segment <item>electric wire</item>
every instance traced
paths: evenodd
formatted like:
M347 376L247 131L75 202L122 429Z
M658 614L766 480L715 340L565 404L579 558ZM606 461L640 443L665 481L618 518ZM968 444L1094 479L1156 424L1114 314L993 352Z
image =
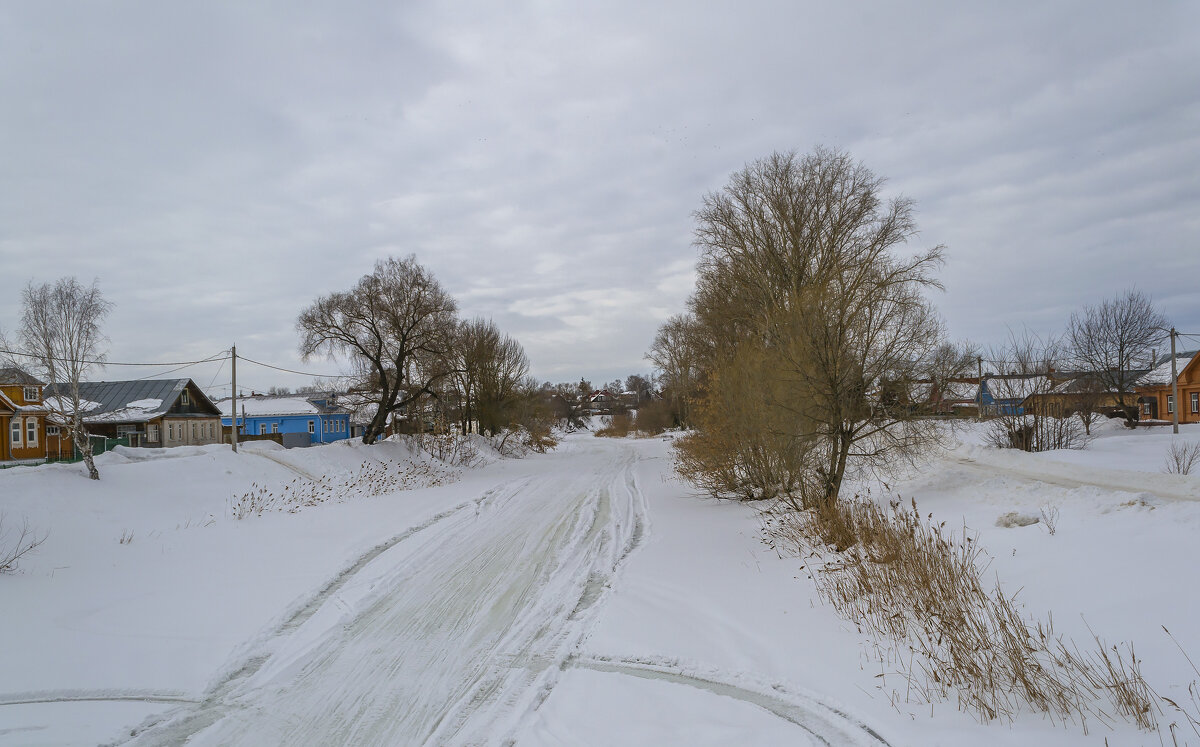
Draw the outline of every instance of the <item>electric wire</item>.
M0 353L39 360L51 360L63 363L80 363L89 365L112 366L143 367L187 366L229 359L229 355L220 359L215 356L201 360L187 361L133 363L129 362L115 362L99 360L77 360L52 356L42 356L6 349L0 349ZM216 355L224 355L229 351L222 351Z
M286 369L282 366L271 365L262 361L251 358L246 358L245 355L238 355L238 360L244 360L248 363L264 367L264 369L274 369L277 371L282 371L286 374L298 374L301 376L310 376L324 378L346 378L345 374L313 374L309 371L297 371L294 369Z

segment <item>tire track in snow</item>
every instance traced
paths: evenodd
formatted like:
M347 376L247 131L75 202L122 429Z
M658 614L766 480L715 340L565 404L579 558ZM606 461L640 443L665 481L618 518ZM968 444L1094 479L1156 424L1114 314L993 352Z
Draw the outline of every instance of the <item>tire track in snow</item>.
M81 702L136 702L159 703L199 703L199 699L187 696L181 692L170 692L166 693L136 690L66 690L62 691L44 691L25 693L14 693L0 694L0 707L7 706L52 703Z
M496 741L496 734L512 733L552 689L569 654L584 633L607 581L637 544L644 530L644 501L626 485L635 453L625 447L616 452L596 448L583 455L595 463L561 460L555 469L501 487L480 499L437 516L361 557L280 627L261 647L269 652L252 659L212 690L198 707L173 711L133 737L136 744L219 743L335 744L476 743ZM325 628L339 599L337 592L388 550L384 574L370 579L384 588L355 614Z
M517 494L531 479L523 478L491 488L478 497L436 514L370 549L337 574L306 603L264 637L269 642L294 632L313 616L326 602L332 600L339 591L371 562L412 537L456 515L469 511L478 514L482 507L490 502L503 500ZM148 743L177 744L193 733L203 730L221 718L222 704L240 684L255 675L270 659L270 655L261 653L245 659L240 666L221 679L202 699L186 701L196 707L180 711L172 711L149 719L129 735L135 743L146 739ZM130 740L112 743L121 744Z
M711 674L690 673L667 663L644 658L630 659L595 657L572 657L565 663L565 667L631 676L688 686L755 705L799 727L826 745L841 747L890 744L871 727L813 696L799 694L780 685L772 685L769 692L744 686L727 681L734 678Z
M1093 487L1112 492L1151 495L1165 500L1195 502L1200 499L1196 494L1165 489L1159 485L1145 485L1136 472L1127 471L1092 469L1093 473L1105 475L1093 480L1078 478L1062 474L1056 474L1054 464L1044 462L1039 465L1042 469L1027 469L981 461L968 457L953 457L949 461L954 464L983 474L1006 476L1033 482L1040 482L1070 489ZM1147 473L1146 477L1162 477L1156 473Z

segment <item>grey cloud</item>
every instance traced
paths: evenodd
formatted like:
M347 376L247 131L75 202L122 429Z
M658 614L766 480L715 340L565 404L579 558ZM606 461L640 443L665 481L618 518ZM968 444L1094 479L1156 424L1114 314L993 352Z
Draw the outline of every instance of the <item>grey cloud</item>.
M465 315L488 315L525 345L541 378L600 380L647 369L642 356L660 319L683 308L692 277L691 213L734 169L775 149L843 146L917 203L922 243L947 243L946 292L937 299L953 334L993 342L1021 323L1052 330L1078 305L1136 284L1154 294L1179 325L1200 329L1193 282L1200 268L1196 249L1200 21L1189 7L1080 3L986 6L936 2L904 7L753 2L699 6L683 3L578 6L354 2L324 9L283 4L115 5L10 4L0 10L0 158L0 326L13 326L19 289L29 278L96 277L117 306L108 328L114 357L139 359L207 353L236 341L245 354L307 370L334 371L334 363L297 360L294 316L319 294L348 287L382 255L416 253L457 297ZM258 370L259 385L308 383L305 378Z

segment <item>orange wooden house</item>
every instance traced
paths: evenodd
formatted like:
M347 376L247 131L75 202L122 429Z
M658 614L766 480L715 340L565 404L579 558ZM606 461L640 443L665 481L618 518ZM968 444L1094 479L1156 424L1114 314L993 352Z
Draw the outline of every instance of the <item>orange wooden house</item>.
M1174 402L1171 376L1171 364L1169 359L1143 377L1136 388L1142 419L1171 421L1177 404ZM1200 422L1200 354L1189 356L1179 356L1176 360L1179 399L1178 420L1181 424Z
M0 462L36 460L60 456L59 451L66 447L69 457L69 441L61 441L58 427L47 423L48 411L43 402L44 383L18 368L1 368L0 373Z

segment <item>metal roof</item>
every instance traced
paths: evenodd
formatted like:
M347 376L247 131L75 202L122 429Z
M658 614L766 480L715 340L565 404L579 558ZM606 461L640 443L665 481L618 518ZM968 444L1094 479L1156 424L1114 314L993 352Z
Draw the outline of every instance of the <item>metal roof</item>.
M17 367L5 367L0 369L0 385L41 385L44 383L31 375L27 372Z
M120 381L110 382L79 382L79 398L94 405L86 410L84 422L143 422L163 415L170 409L191 380L187 378L176 379ZM68 390L67 385L51 385L45 389L45 398L65 396ZM215 415L218 410L199 389L193 385L193 390L201 400L196 404L207 404ZM151 400L159 400L155 405Z

